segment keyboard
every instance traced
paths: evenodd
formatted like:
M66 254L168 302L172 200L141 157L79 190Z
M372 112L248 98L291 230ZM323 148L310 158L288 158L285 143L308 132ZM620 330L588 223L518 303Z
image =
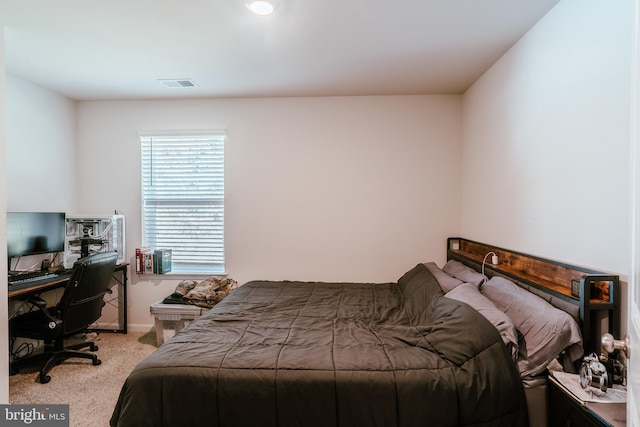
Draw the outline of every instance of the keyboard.
M8 275L8 283L9 287L10 287L22 284L26 284L43 280L57 278L58 274L45 271L36 271L34 272L30 272L13 275Z

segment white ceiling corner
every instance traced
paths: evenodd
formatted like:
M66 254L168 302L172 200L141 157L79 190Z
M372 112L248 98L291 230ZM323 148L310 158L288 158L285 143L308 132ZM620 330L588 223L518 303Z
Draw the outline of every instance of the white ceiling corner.
M8 72L76 100L232 97L260 97L462 93L560 0L400 0L392 2L377 0L280 0L275 14L266 17L253 15L244 6L243 0L189 0L179 3L167 0L89 2L85 0L0 0L0 18L5 28L5 64ZM197 87L167 88L157 82L163 79L191 79Z

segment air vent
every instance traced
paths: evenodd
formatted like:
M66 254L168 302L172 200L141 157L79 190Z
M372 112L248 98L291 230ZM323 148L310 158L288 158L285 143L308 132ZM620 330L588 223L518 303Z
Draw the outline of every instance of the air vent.
M190 79L159 79L158 82L164 86L170 88L177 88L194 87L198 86Z

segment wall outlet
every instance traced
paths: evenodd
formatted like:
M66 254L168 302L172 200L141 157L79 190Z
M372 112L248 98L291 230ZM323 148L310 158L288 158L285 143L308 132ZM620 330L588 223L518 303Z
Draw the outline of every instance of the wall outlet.
M580 281L575 279L572 279L571 282L571 295L575 297L580 297Z

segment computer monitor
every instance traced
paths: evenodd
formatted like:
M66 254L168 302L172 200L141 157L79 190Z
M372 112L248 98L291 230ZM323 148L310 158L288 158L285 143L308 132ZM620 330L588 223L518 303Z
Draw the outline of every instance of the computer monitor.
M57 212L7 212L7 250L9 259L16 257L23 256L59 252L64 252L65 214Z

